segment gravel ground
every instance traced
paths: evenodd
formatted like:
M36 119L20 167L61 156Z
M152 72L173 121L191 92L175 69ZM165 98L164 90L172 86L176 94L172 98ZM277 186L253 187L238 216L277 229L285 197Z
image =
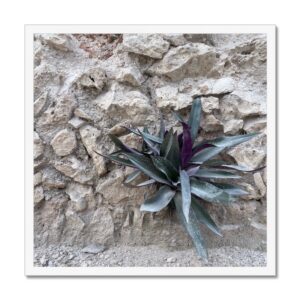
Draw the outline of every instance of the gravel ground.
M155 246L139 247L131 247L127 246L106 248L98 245L91 245L86 249L77 247L57 246L52 246L45 248L36 248L34 256L34 265L46 267L121 267L119 266L129 267L199 267L203 266L228 267L266 266L266 252L252 250L235 247L225 247L218 249L208 249L209 261L205 263L197 258L195 250L191 249L180 251L173 251Z

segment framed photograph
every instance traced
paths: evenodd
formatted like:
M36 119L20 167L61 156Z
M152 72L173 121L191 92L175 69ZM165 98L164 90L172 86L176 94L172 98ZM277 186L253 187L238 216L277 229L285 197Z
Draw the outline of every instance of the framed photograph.
M276 276L276 26L270 25L26 25L25 30L26 177L25 246L26 276Z

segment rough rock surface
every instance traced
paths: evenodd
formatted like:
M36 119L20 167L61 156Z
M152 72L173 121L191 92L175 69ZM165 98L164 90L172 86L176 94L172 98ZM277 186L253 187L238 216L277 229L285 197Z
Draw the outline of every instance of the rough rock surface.
M72 152L76 147L77 141L76 142L76 137L74 132L68 129L64 129L64 130L59 131L54 137L51 142L51 145L58 156L65 156L71 154Z
M106 134L114 133L127 143L137 146L137 138L126 131L121 125L148 126L151 132L157 131L159 124L159 111L163 112L168 125L178 127L178 123L171 114L172 109L186 116L195 95L202 95L203 113L199 137L211 138L221 135L241 134L251 132L262 132L257 138L228 150L221 158L255 168L266 164L266 36L257 34L228 35L224 34L128 34L124 35L78 34L36 34L34 41L34 172L35 246L44 248L68 245L79 249L94 244L109 247L116 245L117 256L123 254L123 244L138 247L151 244L175 249L181 253L169 253L159 262L149 262L149 265L197 265L196 260L188 262L182 257L190 256L192 244L172 211L167 209L154 214L140 212L139 208L145 193L152 194L154 188L131 189L122 185L125 176L131 172L130 168L120 167L106 160L95 152L106 153L116 150ZM209 248L232 247L266 250L266 197L267 193L266 170L245 176L242 183L250 193L229 207L208 205L211 215L222 230L224 237L219 238L204 230ZM45 253L38 259L37 264L46 265L79 265L81 257L68 248L70 259L54 260ZM216 265L243 265L242 259L237 263L233 260L240 255L238 249L226 263L217 261L223 255L228 255L232 248L223 248L215 252ZM246 265L254 264L245 258L248 254L255 258L257 254L264 264L263 255L246 250L242 256ZM118 262L106 261L104 252L99 265L118 265ZM120 265L132 265L133 261L124 260ZM148 265L137 261L137 265ZM91 265L97 265L92 259Z

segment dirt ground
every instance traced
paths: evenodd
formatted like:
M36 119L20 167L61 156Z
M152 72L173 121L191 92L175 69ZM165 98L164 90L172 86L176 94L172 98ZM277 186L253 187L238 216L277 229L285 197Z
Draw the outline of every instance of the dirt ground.
M203 262L198 258L194 249L190 249L181 251L171 251L157 246L137 247L122 246L105 249L102 247L93 247L93 252L99 253L86 253L83 248L62 246L52 246L45 248L36 248L34 254L34 265L46 267L138 267L199 267L203 266L222 267L251 267L266 266L266 252L254 250L244 249L236 247L225 247L217 249L209 249L208 252L209 257L208 262Z

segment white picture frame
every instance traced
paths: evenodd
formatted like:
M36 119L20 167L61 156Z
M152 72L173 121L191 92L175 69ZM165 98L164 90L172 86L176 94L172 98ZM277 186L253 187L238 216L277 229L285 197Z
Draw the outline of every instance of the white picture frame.
M25 147L25 247L25 275L30 276L276 276L276 200L276 100L276 27L272 25L25 25ZM33 197L33 107L33 37L34 33L76 33L82 33L197 33L221 33L225 34L262 33L267 35L267 125L267 165L268 169L267 176L268 195L267 214L267 265L263 267L146 267L36 267L33 263L34 254Z

